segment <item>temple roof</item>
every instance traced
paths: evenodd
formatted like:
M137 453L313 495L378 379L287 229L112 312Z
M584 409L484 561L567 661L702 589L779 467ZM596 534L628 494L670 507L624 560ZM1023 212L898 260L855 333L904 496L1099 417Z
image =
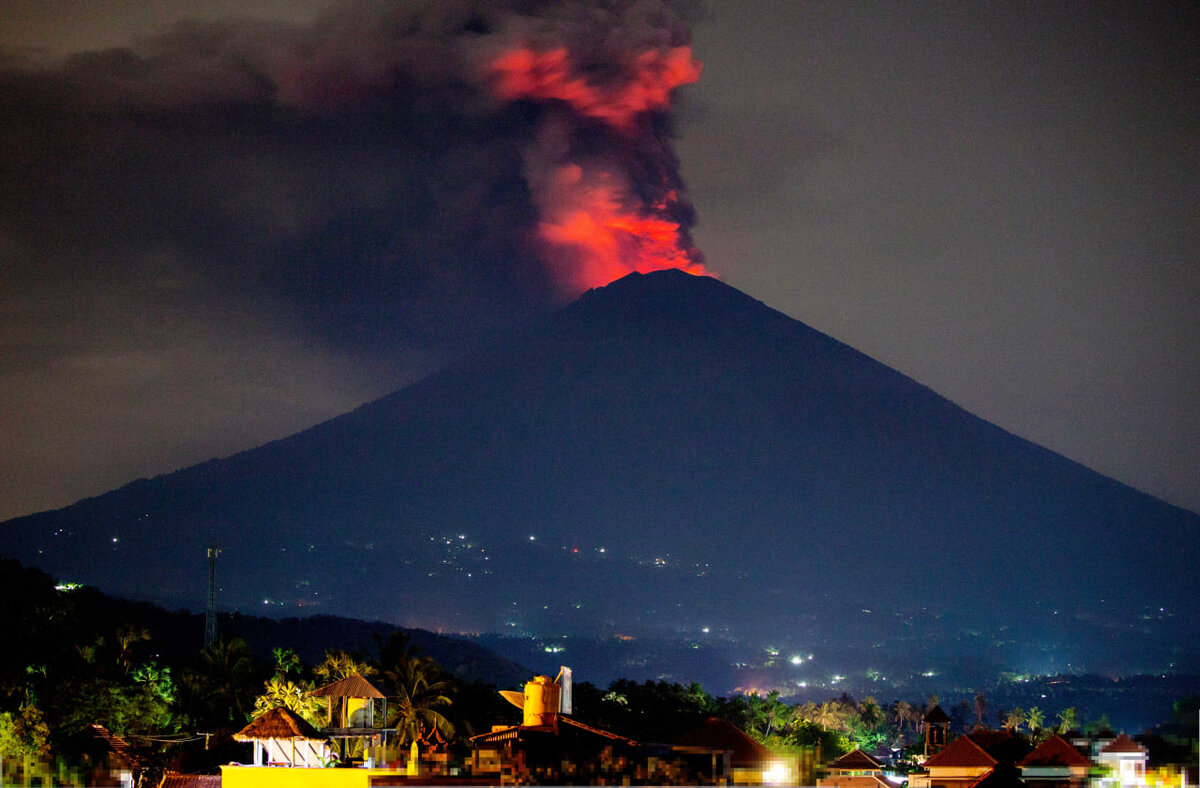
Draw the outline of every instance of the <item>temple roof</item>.
M930 711L925 714L923 720L928 723L946 723L950 722L950 718L940 705L935 705Z

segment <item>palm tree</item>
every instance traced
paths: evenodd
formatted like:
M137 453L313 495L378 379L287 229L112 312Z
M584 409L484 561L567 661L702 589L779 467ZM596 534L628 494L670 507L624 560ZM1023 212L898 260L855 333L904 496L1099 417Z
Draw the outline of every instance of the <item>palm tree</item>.
M1057 733L1064 734L1073 729L1078 725L1078 710L1074 707L1068 707L1061 710L1058 715L1058 723L1055 729Z
M812 720L826 731L832 726L841 726L843 722L843 715L840 706L834 701L825 701L818 706Z
M133 652L133 646L140 641L148 641L152 638L147 628L137 628L130 626L125 626L118 629L117 640L119 644L118 660L125 674L128 674L132 666Z
M988 705L986 698L983 692L977 692L974 698L974 707L977 727L981 728L985 727L984 719L986 718Z
M223 722L239 726L245 725L253 696L253 679L254 667L249 647L243 639L237 638L228 641L222 638L201 653L201 682L207 691L207 701Z
M1020 707L1014 707L1008 714L1004 726L1005 728L1012 732L1018 732L1025 721L1026 717L1025 713Z
M1026 723L1031 734L1035 734L1040 730L1045 719L1045 714L1041 711L1039 707L1035 706L1030 708L1026 714Z
M767 724L764 736L771 736L772 727L778 726L781 730L790 720L794 714L794 708L782 702L779 698L780 694L778 690L772 690L768 696L764 710L764 714Z
M869 696L860 704L859 711L859 717L863 725L870 730L874 730L883 719L883 711L873 697Z
M444 741L453 737L455 730L453 723L438 709L450 706L452 701L448 694L452 688L451 682L444 678L435 662L427 657L410 656L386 669L384 675L391 687L396 704L389 716L389 723L397 729L401 745L408 745L415 741L430 743L439 739Z
M324 660L314 668L314 673L323 683L328 684L336 682L356 674L365 677L373 675L377 672L375 668L367 662L358 660L354 656L343 650L335 649L326 652Z
M915 725L919 715L916 709L911 703L901 700L896 703L893 713L895 722L899 731L903 732L905 724L911 722Z

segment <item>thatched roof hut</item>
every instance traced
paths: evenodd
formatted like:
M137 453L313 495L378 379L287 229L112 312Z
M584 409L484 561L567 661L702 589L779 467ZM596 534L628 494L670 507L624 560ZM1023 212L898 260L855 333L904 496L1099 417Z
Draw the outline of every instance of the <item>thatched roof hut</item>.
M282 707L276 707L265 712L232 737L237 741L255 743L254 766L266 765L318 766L330 761L330 750L327 739L309 723L294 712Z

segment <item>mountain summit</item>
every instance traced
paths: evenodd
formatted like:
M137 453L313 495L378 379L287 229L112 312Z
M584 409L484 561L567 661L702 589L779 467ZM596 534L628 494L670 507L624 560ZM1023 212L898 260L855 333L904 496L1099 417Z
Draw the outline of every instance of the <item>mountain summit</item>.
M115 593L177 604L199 604L206 580L205 545L219 543L222 604L292 615L307 609L454 631L645 632L690 637L718 631L734 636L873 637L862 617L874 611L911 623L914 610L961 620L987 644L994 633L1051 612L1119 639L1150 614L1176 617L1176 638L1196 643L1197 599L1188 587L1200 557L1200 518L1133 490L976 418L928 388L712 278L667 271L631 275L586 294L536 327L389 396L278 442L124 487L73 506L0 524L0 553Z

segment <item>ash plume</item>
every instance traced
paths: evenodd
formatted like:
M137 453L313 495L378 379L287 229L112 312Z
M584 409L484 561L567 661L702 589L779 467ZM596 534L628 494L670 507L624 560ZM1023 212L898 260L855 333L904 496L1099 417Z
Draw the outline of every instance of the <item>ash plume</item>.
M672 266L702 270L688 233L692 217L669 138L672 90L696 79L700 69L688 50L691 7L663 2L345 3L305 25L246 20L188 22L125 48L74 54L55 64L0 61L0 136L12 166L0 171L0 231L19 252L30 252L24 264L31 276L56 266L65 277L80 268L120 284L144 275L147 260L169 260L170 271L149 273L223 301L253 291L260 303L284 306L320 340L375 347L459 336L558 301L632 270Z

